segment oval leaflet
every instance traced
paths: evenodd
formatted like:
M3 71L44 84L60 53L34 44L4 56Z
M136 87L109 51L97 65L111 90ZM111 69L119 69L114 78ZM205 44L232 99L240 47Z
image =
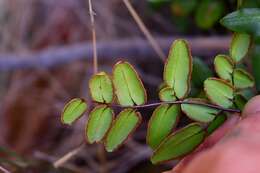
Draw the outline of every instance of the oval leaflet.
M87 104L84 99L79 98L75 98L73 99L65 105L64 110L63 108L61 119L63 124L71 125L74 122L78 119L84 114L87 109Z
M99 105L92 110L89 116L89 117L86 128L86 133L87 141L91 144L95 142L98 142L102 140L110 127L112 123L114 115L113 110L105 105Z
M105 147L108 152L111 152L118 148L128 137L133 131L137 128L141 121L141 116L139 112L137 112L133 109L129 109L131 108L121 111L116 119L113 123L105 139Z

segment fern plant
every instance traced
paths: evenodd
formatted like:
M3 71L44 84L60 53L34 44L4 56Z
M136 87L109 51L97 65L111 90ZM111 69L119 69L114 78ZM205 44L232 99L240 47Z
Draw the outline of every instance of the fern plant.
M151 161L155 164L183 157L198 147L205 139L209 135L224 122L229 114L242 111L247 99L244 95L245 91L254 86L254 79L244 68L242 61L247 54L254 36L245 31L240 33L234 33L230 46L230 50L229 55L217 55L214 60L214 66L217 77L210 77L205 80L203 84L203 89L204 95L199 95L196 97L190 97L192 75L193 61L189 45L185 40L179 39L174 41L170 49L169 54L164 66L163 81L158 94L160 102L152 103L147 104L147 95L143 84L138 74L134 68L130 63L124 61L120 61L114 65L113 72L111 76L105 72L100 72L92 76L89 82L89 89L92 101L95 106L90 112L85 131L86 141L91 144L101 141L108 152L112 152L122 145L141 123L142 119L139 109L144 109L147 107L155 107L147 127L147 134L146 139L147 143L153 151ZM64 124L70 125L82 116L87 111L88 106L85 100L80 98L76 98L67 103L62 113L61 119ZM194 122L178 130L174 130L182 113L194 121ZM235 14L226 17L221 21L227 25L230 23L230 27L239 25L231 20L237 20L242 15L238 13L239 15L234 17ZM115 117L113 108L120 108L121 112ZM251 31L258 34L255 30Z

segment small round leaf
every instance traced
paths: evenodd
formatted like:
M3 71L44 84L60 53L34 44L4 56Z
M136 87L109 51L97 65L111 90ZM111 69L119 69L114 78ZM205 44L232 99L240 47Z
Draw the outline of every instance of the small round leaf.
M215 70L219 77L223 79L228 81L232 81L232 75L234 68L234 64L233 62L228 56L224 55L217 55L214 60L214 64Z
M232 58L235 62L237 62L241 61L241 59L245 57L249 49L250 45L250 35L242 33L235 33L233 36L231 43L230 50L230 54Z
M233 76L234 84L235 88L239 89L243 89L247 88L255 86L254 85L254 80L253 78L249 73L242 69L235 69L234 72Z
M204 90L209 99L214 103L225 108L228 108L232 106L233 105L234 89L230 84L223 80L215 78L208 78L208 79L204 81Z
M84 99L78 98L74 98L76 99L73 99L65 105L64 110L63 108L61 119L63 124L71 125L74 122L78 119L86 112L87 108L87 104Z
M190 85L192 68L192 58L191 56L189 47L186 41L179 39L181 40L177 40L172 44L167 61L165 64L164 71L164 80L167 85L172 88L173 88L175 94L177 98L181 99L185 97L188 93L190 89Z
M111 125L113 120L114 115L113 110L105 105L99 105L92 110L89 116L89 117L86 128L86 134L87 140L90 144L101 141L107 132Z
M177 99L175 95L174 94L174 90L171 88L167 86L163 88L159 91L159 97L161 101L175 101Z
M115 121L113 122L112 126L109 131L105 139L105 147L108 152L111 152L118 148L139 125L141 121L141 116L139 112L137 112L133 109L126 109L119 113L119 114Z
M139 105L145 104L147 98L146 97L146 92L140 78L137 73L134 69L129 63L120 61L121 62L116 63L113 70L113 83L115 88L118 101L119 104L123 106L133 106L134 104Z
M193 120L206 123L211 122L216 116L219 112L219 110L212 108L211 108L207 106L192 104L187 104L183 103L185 104L181 104L181 108L184 113L190 118ZM187 101L197 103L207 103L207 101L203 99L188 99L184 100Z
M155 109L150 120L149 121L148 125L147 136L146 140L148 145L153 149L156 149L163 140L170 134L172 130L176 125L180 115L180 106L178 105L173 105L171 106L167 104L162 104L164 105L161 105Z
M101 72L92 76L89 82L90 93L93 100L100 103L111 103L113 99L113 89L112 82L109 76L104 72Z

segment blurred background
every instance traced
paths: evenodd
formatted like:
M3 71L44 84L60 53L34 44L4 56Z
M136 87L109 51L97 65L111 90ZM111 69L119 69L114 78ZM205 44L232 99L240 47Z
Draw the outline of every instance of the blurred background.
M152 166L149 160L151 153L145 143L147 120L151 115L152 109L141 112L144 120L141 126L122 148L112 153L105 153L100 145L87 145L77 155L67 162L60 169L56 169L51 165L54 161L81 144L84 139L84 131L87 118L87 114L70 127L62 125L60 121L60 113L65 103L75 97L89 98L88 87L88 81L93 72L92 57L91 26L87 0L0 0L0 165L11 172L20 173L72 173L143 173L147 172L156 173L170 169L175 163L170 162L157 166ZM132 0L131 2L139 15L166 55L171 43L177 38L184 38L188 40L191 46L193 56L197 57L196 62L203 72L194 73L197 77L193 84L192 94L198 94L203 80L213 73L212 60L216 54L227 53L232 33L220 25L218 21L227 14L236 10L236 0ZM122 0L93 0L93 8L95 12L95 25L97 38L98 68L111 74L112 65L119 60L127 60L135 66L147 89L149 103L158 100L157 92L162 80L163 62L150 45L127 9ZM243 7L260 7L260 0L245 0ZM260 66L259 50L250 54ZM259 73L248 64L250 71L254 72L259 90ZM184 123L190 120L182 119Z

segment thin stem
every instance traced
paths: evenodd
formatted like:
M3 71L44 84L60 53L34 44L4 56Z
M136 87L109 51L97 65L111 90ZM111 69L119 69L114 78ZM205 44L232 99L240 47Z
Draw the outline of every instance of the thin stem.
M138 26L145 36L153 48L160 58L160 59L164 61L166 57L166 56L163 51L162 49L152 35L143 22L138 14L129 1L130 0L123 0L124 3L127 8L131 14Z
M90 17L91 23L92 36L93 52L93 65L94 73L97 73L98 71L98 60L97 53L96 38L95 23L94 14L95 16L95 14L92 7L92 1L90 0L88 0L89 8Z
M144 108L157 106L163 104L188 104L199 105L208 107L224 111L228 112L241 113L241 111L237 109L226 108L215 105L210 104L196 101L182 101L178 100L180 101L171 101L159 102L142 105L132 106L110 105L113 107L130 108L136 108L136 109L140 108Z
M53 165L56 169L57 168L61 166L69 160L80 152L81 152L81 150L85 148L85 144L84 142L82 143L77 147L67 153L63 156L53 163Z

